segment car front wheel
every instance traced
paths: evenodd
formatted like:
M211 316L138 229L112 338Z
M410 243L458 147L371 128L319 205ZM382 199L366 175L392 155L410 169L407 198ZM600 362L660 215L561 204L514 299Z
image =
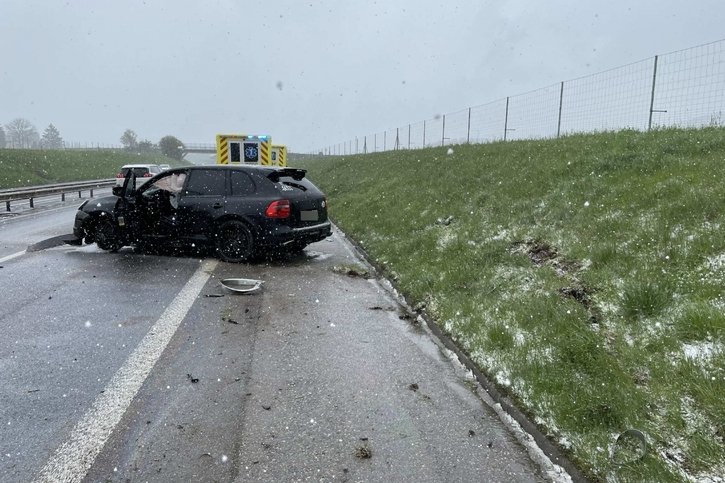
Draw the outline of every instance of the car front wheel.
M109 220L103 220L96 225L94 238L97 245L101 249L113 252L118 251L123 245L118 232L114 224Z
M216 232L215 241L217 253L222 260L229 262L240 262L248 260L254 252L254 242L252 233L249 229L243 222L236 220L231 220L221 223Z

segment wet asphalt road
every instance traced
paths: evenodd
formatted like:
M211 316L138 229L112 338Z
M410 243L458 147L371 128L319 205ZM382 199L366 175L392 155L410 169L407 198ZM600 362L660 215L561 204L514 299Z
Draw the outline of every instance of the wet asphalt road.
M541 481L540 472L490 408L472 391L473 383L451 363L420 327L400 319L401 308L376 281L338 273L332 267L359 263L339 232L330 240L311 245L303 255L249 264L217 263L200 285L163 352L124 409L90 468L76 478L89 481ZM0 264L0 329L0 482L32 481L98 401L117 389L110 380L179 300L191 279L210 263L195 256L156 256L125 249L115 254L101 252L94 245L81 247L62 246L26 254ZM40 222L32 217L0 225L0 245L17 251L24 229L49 235L52 217ZM227 276L264 279L263 291L247 295L230 294L218 282ZM63 221L51 236L67 232ZM59 211L55 215L72 219L72 212ZM83 437L93 439L90 429Z

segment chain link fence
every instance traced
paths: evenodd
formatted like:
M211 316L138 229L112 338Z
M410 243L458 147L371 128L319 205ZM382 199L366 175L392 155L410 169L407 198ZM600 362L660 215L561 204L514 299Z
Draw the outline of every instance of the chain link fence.
M627 129L646 130L655 128L720 126L725 124L725 39L714 42L658 56L595 74L571 80L422 121L355 138L349 141L324 147L314 152L329 155L353 154L469 143L484 143L513 140L553 138L569 134Z

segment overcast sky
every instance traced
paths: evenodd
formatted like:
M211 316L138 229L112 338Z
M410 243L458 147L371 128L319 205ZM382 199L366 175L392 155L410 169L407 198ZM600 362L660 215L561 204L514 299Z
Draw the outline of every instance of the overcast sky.
M33 122L41 133L51 121L68 142L117 144L124 130L131 127L141 139L156 141L169 133L188 143L213 143L216 133L267 133L297 153L506 97L661 54L725 38L725 0L619 0L599 1L565 0L431 1L427 0L349 1L290 0L278 1L108 1L0 0L0 125L22 116Z

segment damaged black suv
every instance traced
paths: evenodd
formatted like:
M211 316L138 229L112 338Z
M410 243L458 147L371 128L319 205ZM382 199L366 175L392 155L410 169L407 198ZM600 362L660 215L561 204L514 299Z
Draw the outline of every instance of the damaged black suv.
M142 247L159 247L206 244L214 247L219 257L225 261L240 262L270 250L281 249L301 251L308 243L319 241L331 235L331 226L327 214L327 203L324 194L305 177L305 169L243 166L201 166L172 169L157 175L137 189L135 175L131 169L122 186L114 187L112 196L87 201L80 206L75 219L74 234L78 242L95 243L103 250L116 251L127 244Z

